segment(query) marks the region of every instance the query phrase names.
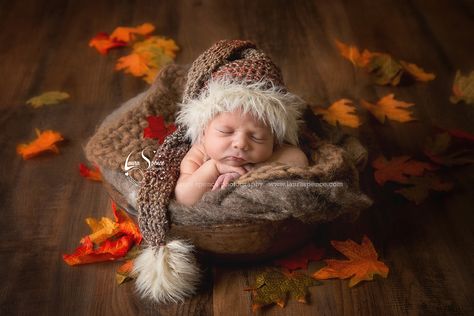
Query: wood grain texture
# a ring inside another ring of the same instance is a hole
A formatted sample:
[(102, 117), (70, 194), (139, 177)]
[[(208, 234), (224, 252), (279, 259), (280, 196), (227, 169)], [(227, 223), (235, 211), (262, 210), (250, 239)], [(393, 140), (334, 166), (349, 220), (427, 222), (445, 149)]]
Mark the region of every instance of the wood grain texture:
[[(122, 1), (23, 0), (19, 1), (0, 1), (0, 127), (0, 211), (2, 228), (0, 232), (0, 315), (252, 315), (250, 293), (242, 290), (252, 285), (258, 272), (271, 263), (232, 266), (207, 262), (202, 288), (195, 297), (177, 305), (157, 305), (137, 298), (132, 283), (117, 287), (114, 278), (117, 262), (69, 268), (61, 259), (61, 254), (73, 251), (81, 237), (87, 233), (85, 217), (111, 216), (109, 198), (100, 184), (88, 182), (78, 175), (78, 164), (85, 161), (82, 148), (103, 118), (119, 105), (148, 87), (143, 81), (113, 70), (116, 58), (124, 53), (116, 50), (103, 57), (87, 46), (90, 38), (100, 31), (110, 32), (117, 26), (152, 22), (156, 27), (156, 33), (175, 39), (181, 49), (176, 61), (187, 64), (218, 39), (239, 38), (254, 40), (280, 66), (289, 89), (316, 105), (326, 106), (340, 98), (375, 100), (391, 91), (400, 99), (415, 103), (416, 122), (401, 124), (391, 122), (381, 125), (366, 113), (361, 111), (364, 123), (355, 133), (370, 150), (371, 160), (381, 153), (387, 156), (408, 154), (422, 159), (422, 145), (434, 126), (461, 129), (474, 134), (474, 109), (472, 105), (449, 103), (450, 88), (457, 69), (466, 74), (474, 69), (473, 51), (474, 3), (470, 0), (426, 0), (240, 1), (154, 1), (150, 0)], [(361, 239), (364, 234), (371, 238), (381, 258), (391, 268), (387, 279), (376, 278), (350, 289), (346, 281), (332, 280), (310, 289), (310, 302), (305, 305), (290, 300), (284, 310), (274, 306), (261, 311), (266, 315), (471, 315), (474, 311), (472, 300), (474, 273), (474, 193), (474, 166), (451, 169), (448, 174), (455, 181), (455, 191), (445, 194), (434, 194), (421, 206), (414, 206), (386, 188), (375, 186), (370, 166), (361, 176), (361, 186), (376, 202), (355, 223), (337, 222), (325, 225), (315, 233), (316, 243), (329, 249), (329, 240)], [(415, 63), (438, 76), (433, 82), (394, 88), (371, 85), (365, 74), (340, 57), (334, 44), (334, 38), (371, 50), (391, 53), (398, 58)], [(67, 139), (60, 147), (61, 153), (23, 161), (15, 152), (16, 144), (32, 140), (35, 128), (59, 130)], [(72, 97), (63, 104), (34, 109), (24, 104), (29, 98), (49, 90), (66, 90)]]

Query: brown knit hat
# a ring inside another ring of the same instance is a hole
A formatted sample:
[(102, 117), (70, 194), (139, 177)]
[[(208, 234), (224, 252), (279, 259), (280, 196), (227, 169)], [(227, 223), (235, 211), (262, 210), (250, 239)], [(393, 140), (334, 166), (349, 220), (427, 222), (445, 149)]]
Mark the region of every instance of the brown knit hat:
[(183, 97), (183, 101), (176, 122), (186, 127), (186, 136), (194, 143), (198, 141), (201, 134), (211, 119), (220, 112), (230, 112), (238, 108), (242, 108), (244, 113), (249, 112), (269, 126), (280, 143), (286, 142), (296, 145), (298, 140), (298, 122), (304, 102), (297, 96), (288, 92), (284, 84), (280, 70), (263, 51), (259, 50), (252, 42), (240, 40), (223, 40), (218, 42), (199, 56), (194, 62), (188, 74), (188, 78)]
[(224, 40), (216, 43), (197, 58), (189, 71), (180, 112), (177, 118), (178, 129), (164, 141), (163, 145), (157, 150), (154, 160), (160, 162), (146, 171), (138, 196), (139, 225), (144, 238), (148, 245), (135, 260), (134, 270), (137, 275), (137, 288), (142, 295), (160, 302), (179, 301), (194, 293), (199, 281), (199, 272), (192, 253), (192, 245), (183, 241), (166, 239), (166, 233), (169, 228), (167, 209), (178, 179), (180, 163), (190, 147), (189, 139), (194, 142), (209, 120), (217, 113), (232, 110), (233, 105), (241, 106), (246, 111), (250, 111), (269, 125), (279, 141), (297, 142), (298, 120), (303, 104), (302, 100), (286, 91), (280, 71), (265, 54), (249, 41), (235, 40)]

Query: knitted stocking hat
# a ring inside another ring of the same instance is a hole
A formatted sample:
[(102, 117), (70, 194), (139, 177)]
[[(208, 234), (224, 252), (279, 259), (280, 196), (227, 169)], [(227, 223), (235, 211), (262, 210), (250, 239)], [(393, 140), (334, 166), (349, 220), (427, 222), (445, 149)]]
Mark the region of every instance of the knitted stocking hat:
[(181, 301), (186, 297), (194, 294), (199, 281), (200, 274), (193, 255), (193, 246), (182, 240), (167, 240), (166, 235), (169, 225), (167, 211), (169, 201), (173, 194), (179, 174), (180, 163), (190, 147), (190, 142), (196, 142), (205, 126), (217, 113), (242, 107), (266, 122), (280, 142), (286, 141), (295, 144), (297, 140), (297, 123), (303, 101), (285, 90), (280, 71), (264, 53), (257, 49), (252, 42), (239, 40), (224, 40), (216, 43), (197, 58), (192, 65), (189, 71), (180, 112), (177, 119), (178, 129), (166, 139), (155, 155), (154, 164), (146, 171), (138, 197), (139, 225), (144, 238), (148, 246), (135, 260), (134, 271), (137, 275), (137, 289), (143, 296), (151, 298), (159, 302), (172, 302)]

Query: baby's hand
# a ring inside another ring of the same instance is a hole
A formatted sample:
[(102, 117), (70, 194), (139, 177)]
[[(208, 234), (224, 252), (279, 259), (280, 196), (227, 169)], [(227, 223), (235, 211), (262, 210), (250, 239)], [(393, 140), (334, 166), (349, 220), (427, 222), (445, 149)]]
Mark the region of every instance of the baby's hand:
[(232, 181), (239, 178), (240, 176), (240, 174), (235, 172), (228, 172), (230, 173), (225, 173), (220, 175), (217, 179), (212, 189), (212, 191), (214, 191), (219, 189), (223, 189)]
[(243, 166), (232, 166), (224, 164), (218, 161), (214, 160), (215, 165), (217, 170), (218, 170), (219, 174), (234, 173), (236, 173), (240, 175), (243, 175), (248, 172), (247, 171)]

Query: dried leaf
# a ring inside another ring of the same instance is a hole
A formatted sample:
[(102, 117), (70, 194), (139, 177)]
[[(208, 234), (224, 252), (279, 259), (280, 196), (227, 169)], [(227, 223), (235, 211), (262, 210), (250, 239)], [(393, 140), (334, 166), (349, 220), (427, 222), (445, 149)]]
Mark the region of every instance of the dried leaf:
[(129, 73), (137, 77), (145, 76), (150, 69), (148, 65), (149, 62), (147, 57), (136, 53), (133, 53), (119, 58), (115, 67), (116, 70), (123, 70), (127, 73)]
[(327, 109), (316, 107), (312, 108), (313, 112), (323, 116), (323, 119), (332, 125), (337, 126), (337, 123), (354, 128), (360, 127), (361, 123), (359, 117), (355, 113), (355, 108), (350, 100), (346, 99), (342, 99), (337, 101), (330, 105)]
[(46, 105), (50, 105), (57, 104), (64, 100), (69, 98), (70, 96), (68, 93), (59, 91), (50, 91), (42, 94), (29, 99), (26, 103), (29, 104), (35, 108), (42, 107), (40, 106)]
[(469, 104), (474, 104), (474, 70), (467, 76), (462, 76), (460, 71), (458, 70), (456, 73), (454, 81), (452, 88), (453, 95), (450, 97), (450, 101), (455, 104), (461, 101), (463, 101)]
[(81, 243), (84, 243), (87, 237), (91, 242), (96, 244), (100, 244), (109, 238), (115, 236), (119, 231), (119, 226), (117, 223), (106, 217), (102, 217), (99, 221), (93, 218), (86, 218), (86, 222), (88, 226), (89, 226), (91, 230), (91, 234), (81, 239)]
[(70, 266), (107, 261), (112, 261), (121, 258), (126, 255), (133, 243), (133, 237), (125, 235), (115, 240), (106, 240), (99, 248), (95, 249), (92, 241), (87, 237), (83, 240), (82, 245), (77, 248), (72, 254), (67, 254), (63, 255), (63, 260)]
[(94, 181), (101, 182), (102, 180), (102, 176), (98, 167), (94, 167), (94, 169), (91, 169), (89, 168), (85, 165), (81, 163), (79, 165), (79, 171), (81, 176), (87, 179)]
[[(424, 153), (434, 162), (440, 165), (449, 166), (462, 165), (474, 163), (474, 149), (471, 144), (471, 148), (467, 148), (472, 140), (470, 138), (470, 134), (457, 130), (453, 130), (442, 133), (438, 133), (432, 137), (427, 138), (424, 144)], [(452, 135), (457, 135), (456, 141), (453, 141)]]
[(284, 258), (273, 261), (276, 265), (284, 267), (290, 271), (300, 269), (307, 269), (309, 261), (317, 261), (321, 260), (324, 255), (324, 249), (318, 248), (312, 243)]
[(359, 49), (355, 46), (348, 45), (336, 40), (336, 44), (342, 56), (351, 61), (357, 67), (362, 68), (370, 74), (375, 84), (386, 85), (390, 84), (394, 86), (398, 85), (405, 74), (418, 81), (426, 82), (435, 79), (435, 74), (427, 73), (417, 65), (394, 59), (391, 55), (385, 53), (373, 52), (366, 50), (361, 54)]
[(331, 241), (332, 246), (346, 256), (350, 260), (333, 260), (335, 259), (323, 260), (326, 262), (327, 266), (314, 273), (313, 277), (320, 280), (332, 278), (346, 279), (347, 278), (352, 277), (349, 283), (349, 287), (353, 287), (360, 282), (366, 280), (373, 280), (373, 277), (376, 273), (386, 279), (389, 269), (385, 264), (377, 259), (378, 255), (373, 246), (372, 242), (364, 235), (361, 245), (358, 244), (351, 240), (341, 241)]
[(136, 27), (118, 27), (114, 30), (110, 36), (113, 40), (116, 40), (128, 43), (129, 42), (134, 39), (134, 34), (147, 35), (153, 32), (155, 29), (154, 25), (150, 23), (145, 23)]
[(114, 215), (115, 220), (119, 228), (119, 232), (132, 236), (134, 241), (137, 245), (141, 243), (142, 237), (138, 226), (128, 215), (124, 210), (118, 209), (115, 203), (112, 203), (112, 207)]
[(401, 101), (394, 99), (394, 94), (389, 94), (382, 98), (375, 104), (370, 103), (362, 99), (361, 102), (361, 106), (366, 109), (374, 115), (381, 123), (385, 123), (385, 118), (396, 121), (401, 122), (407, 122), (415, 120), (411, 112), (406, 109), (412, 107), (415, 103), (409, 103)]
[(380, 156), (372, 162), (372, 166), (376, 169), (374, 175), (376, 182), (380, 185), (384, 185), (388, 181), (392, 181), (402, 183), (407, 183), (408, 179), (407, 175), (408, 176), (420, 176), (427, 170), (434, 170), (437, 168), (429, 163), (413, 160), (408, 156), (402, 156), (394, 157), (388, 161), (384, 156)]
[(165, 125), (164, 118), (161, 116), (148, 116), (147, 119), (149, 126), (144, 129), (143, 137), (148, 138), (153, 138), (158, 140), (159, 144), (162, 144), (167, 136), (171, 134), (176, 130), (176, 125), (172, 124)]
[(109, 50), (118, 47), (122, 47), (127, 45), (125, 42), (110, 38), (108, 34), (103, 32), (99, 32), (95, 37), (90, 40), (89, 45), (90, 47), (94, 47), (100, 54), (105, 55), (107, 54)]
[(63, 140), (62, 135), (58, 132), (51, 130), (46, 130), (42, 132), (35, 128), (36, 135), (37, 133), (37, 138), (28, 144), (19, 144), (16, 149), (17, 149), (17, 153), (21, 155), (25, 160), (36, 156), (42, 153), (47, 151), (51, 151), (57, 154), (59, 153), (59, 149), (55, 144)]
[(256, 276), (256, 283), (254, 287), (246, 290), (252, 291), (253, 302), (252, 306), (253, 312), (264, 306), (272, 304), (276, 304), (282, 308), (285, 306), (288, 295), (293, 298), (302, 303), (306, 303), (306, 297), (308, 293), (308, 287), (322, 284), (303, 273), (294, 272), (290, 273), (281, 271), (276, 269), (270, 269)]
[(407, 71), (415, 80), (423, 82), (427, 82), (435, 79), (435, 74), (425, 72), (423, 69), (416, 65), (411, 63), (408, 63), (404, 61), (400, 61), (400, 63), (406, 72)]
[(397, 190), (396, 192), (402, 195), (407, 199), (413, 202), (418, 205), (422, 203), (428, 196), (430, 190), (439, 191), (450, 191), (453, 187), (452, 183), (442, 181), (440, 178), (433, 174), (429, 174), (423, 177), (412, 177), (408, 179), (407, 184), (412, 184), (412, 186)]
[(132, 272), (133, 268), (133, 260), (127, 260), (117, 269), (116, 276), (116, 281), (119, 285), (132, 280), (136, 278), (135, 277)]

